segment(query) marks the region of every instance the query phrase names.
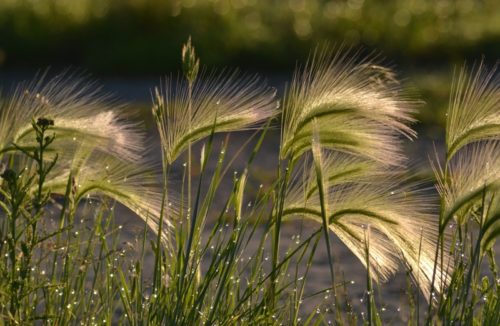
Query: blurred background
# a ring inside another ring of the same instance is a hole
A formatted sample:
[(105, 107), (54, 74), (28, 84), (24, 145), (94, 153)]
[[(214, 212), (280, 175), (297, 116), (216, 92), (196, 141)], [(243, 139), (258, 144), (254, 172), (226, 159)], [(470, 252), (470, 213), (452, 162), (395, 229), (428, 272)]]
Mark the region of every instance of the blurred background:
[(26, 76), (39, 69), (77, 67), (98, 77), (110, 80), (109, 87), (133, 101), (142, 102), (149, 98), (149, 79), (156, 81), (163, 75), (180, 69), (180, 46), (191, 36), (204, 66), (214, 67), (229, 66), (259, 73), (281, 85), (288, 81), (297, 62), (304, 62), (312, 49), (319, 44), (343, 44), (370, 52), (380, 53), (385, 63), (395, 67), (401, 77), (429, 104), (422, 110), (418, 118), (427, 124), (426, 132), (430, 132), (442, 123), (442, 108), (446, 104), (452, 67), (483, 58), (493, 64), (500, 56), (500, 0), (249, 0), (0, 0), (0, 72), (3, 83)]

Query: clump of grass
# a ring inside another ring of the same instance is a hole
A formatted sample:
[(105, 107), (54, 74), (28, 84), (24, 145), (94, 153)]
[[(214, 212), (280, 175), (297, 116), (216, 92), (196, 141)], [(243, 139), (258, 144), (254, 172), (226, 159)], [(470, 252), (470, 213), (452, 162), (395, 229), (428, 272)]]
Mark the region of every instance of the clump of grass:
[[(450, 269), (451, 285), (437, 298), (433, 292), (431, 299), (437, 303), (437, 315), (432, 314), (433, 305), (429, 305), (427, 321), (438, 318), (444, 322), (479, 323), (495, 323), (499, 321), (498, 306), (499, 283), (493, 245), (498, 236), (500, 168), (498, 139), (500, 135), (498, 129), (500, 90), (498, 76), (495, 68), (489, 70), (481, 63), (469, 71), (464, 67), (460, 72), (453, 85), (446, 123), (446, 154), (444, 163), (437, 162), (435, 169), (441, 200), (439, 222), (439, 240), (436, 249), (436, 256), (444, 251), (443, 238), (447, 233), (451, 233), (453, 246), (450, 250), (454, 256), (455, 268), (445, 267), (446, 262), (436, 260), (436, 265)], [(489, 260), (489, 275), (484, 275), (483, 259)], [(440, 273), (434, 270), (434, 276)], [(436, 283), (433, 277), (433, 288)]]
[[(305, 67), (297, 72), (280, 111), (273, 91), (254, 79), (239, 78), (237, 74), (206, 73), (194, 51), (191, 41), (182, 49), (183, 74), (175, 83), (170, 80), (153, 92), (153, 113), (160, 133), (162, 173), (143, 154), (144, 139), (135, 124), (124, 121), (116, 109), (90, 91), (61, 77), (20, 88), (1, 102), (0, 120), (2, 173), (0, 199), (2, 222), (0, 230), (0, 314), (7, 323), (38, 322), (49, 324), (231, 324), (355, 324), (358, 320), (337, 271), (343, 266), (333, 252), (333, 234), (366, 266), (366, 311), (360, 317), (368, 325), (383, 323), (375, 293), (402, 265), (427, 302), (427, 323), (498, 323), (498, 278), (494, 245), (499, 233), (499, 188), (498, 79), (481, 65), (469, 80), (464, 69), (457, 81), (447, 117), (447, 145), (445, 162), (434, 162), (439, 197), (413, 179), (401, 147), (401, 137), (413, 138), (417, 135), (410, 127), (416, 101), (405, 98), (393, 72), (379, 66), (372, 58), (358, 61), (345, 52), (317, 51)], [(281, 143), (276, 178), (268, 188), (261, 187), (253, 197), (248, 190), (252, 180), (251, 168), (276, 118), (281, 119)], [(234, 158), (228, 159), (229, 133), (256, 128), (255, 141), (242, 170), (226, 175)], [(311, 294), (307, 289), (307, 279), (322, 238), (325, 242), (331, 282), (327, 288)], [(114, 224), (116, 202), (126, 206), (144, 220), (144, 227), (129, 244), (120, 242), (121, 227)], [(308, 222), (301, 240), (285, 245), (283, 230), (285, 223), (297, 220)], [(412, 324), (421, 322), (420, 295), (408, 290)], [(326, 296), (326, 310), (304, 311), (304, 301), (319, 294)], [(224, 183), (231, 184), (221, 208), (215, 204), (216, 198), (222, 198)], [(195, 176), (193, 161), (199, 159), (199, 174)], [(483, 274), (483, 260), (488, 260), (488, 273)], [(219, 146), (217, 133), (227, 133)], [(175, 179), (178, 164), (181, 169), (180, 181)]]

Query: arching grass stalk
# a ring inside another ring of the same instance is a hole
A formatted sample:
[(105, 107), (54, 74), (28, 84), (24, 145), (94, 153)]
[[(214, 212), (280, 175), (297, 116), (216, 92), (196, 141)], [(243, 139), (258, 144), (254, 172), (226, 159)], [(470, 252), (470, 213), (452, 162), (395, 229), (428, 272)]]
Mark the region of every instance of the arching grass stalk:
[(376, 309), (374, 291), (373, 289), (372, 278), (370, 267), (370, 241), (371, 229), (369, 225), (365, 229), (364, 241), (365, 245), (366, 272), (367, 296), (366, 304), (367, 310), (367, 317), (369, 326), (375, 325), (380, 326), (381, 322)]
[[(270, 218), (273, 222), (273, 230), (274, 228), (272, 246), (272, 268), (270, 280), (270, 293), (269, 304), (272, 310), (275, 306), (277, 297), (276, 285), (279, 272), (280, 261), (279, 256), (281, 229), (283, 214), (285, 206), (285, 200), (288, 187), (288, 184), (294, 165), (293, 155), (287, 160), (279, 160), (278, 171), (278, 190), (274, 197)], [(287, 164), (283, 175), (282, 166), (283, 163)]]
[[(481, 201), (481, 208), (479, 214), (479, 233), (477, 238), (475, 247), (473, 251), (465, 284), (470, 286), (466, 286), (462, 299), (461, 313), (460, 320), (463, 320), (467, 310), (469, 310), (472, 308), (467, 308), (467, 304), (469, 295), (469, 291), (472, 286), (472, 282), (473, 274), (476, 279), (479, 272), (481, 259), (479, 255), (480, 253), (482, 240), (484, 235), (484, 225), (488, 212), (485, 208), (486, 202), (485, 198), (486, 196), (486, 188), (483, 188), (483, 193)], [(474, 281), (474, 285), (476, 284)], [(470, 301), (474, 301), (473, 299)]]
[(334, 270), (334, 259), (331, 250), (329, 231), (329, 220), (328, 218), (329, 212), (327, 207), (328, 197), (325, 191), (325, 182), (323, 174), (322, 166), (321, 143), (317, 129), (317, 124), (316, 120), (313, 120), (314, 129), (312, 143), (312, 154), (314, 163), (318, 193), (320, 202), (322, 224), (324, 233), (325, 241), (329, 264), (330, 275), (335, 303), (337, 304), (337, 300)]
[[(184, 76), (188, 83), (187, 103), (188, 107), (188, 115), (189, 119), (188, 126), (188, 132), (192, 133), (192, 118), (193, 114), (192, 109), (193, 104), (192, 99), (193, 85), (196, 80), (199, 70), (199, 59), (196, 57), (195, 50), (191, 42), (190, 36), (187, 43), (183, 45), (182, 52), (182, 65)], [(187, 185), (187, 208), (188, 214), (193, 214), (192, 219), (194, 219), (194, 215), (192, 211), (191, 202), (191, 196), (192, 160), (192, 155), (191, 140), (188, 138), (187, 159), (187, 178), (188, 176)], [(194, 224), (194, 221), (190, 222)]]
[[(426, 325), (430, 324), (432, 320), (432, 310), (434, 306), (435, 302), (435, 285), (436, 277), (438, 266), (438, 261), (440, 249), (442, 250), (443, 243), (444, 239), (444, 233), (445, 227), (442, 227), (444, 217), (445, 201), (444, 196), (440, 196), (439, 226), (437, 242), (436, 243), (435, 253), (433, 262), (434, 262), (432, 277), (430, 285), (430, 289), (428, 301), (428, 307), (427, 312)], [(443, 176), (444, 183), (448, 181), (448, 164), (445, 165)], [(441, 268), (443, 267), (441, 263)]]

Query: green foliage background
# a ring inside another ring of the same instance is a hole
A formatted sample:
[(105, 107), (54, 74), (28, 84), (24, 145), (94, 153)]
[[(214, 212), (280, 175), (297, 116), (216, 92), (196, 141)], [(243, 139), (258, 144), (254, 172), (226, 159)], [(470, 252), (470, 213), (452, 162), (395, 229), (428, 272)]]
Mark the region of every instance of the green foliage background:
[(482, 55), (496, 57), (499, 51), (500, 37), (500, 3), (495, 0), (474, 1), (431, 0), (387, 1), (361, 0), (336, 1), (316, 0), (53, 0), (38, 1), (28, 0), (3, 0), (0, 4), (0, 61), (5, 66), (31, 65), (36, 66), (58, 63), (69, 63), (89, 68), (92, 72), (139, 74), (160, 72), (177, 68), (179, 64), (178, 51), (181, 44), (191, 35), (200, 55), (208, 66), (231, 65), (254, 69), (288, 70), (303, 59), (318, 42), (343, 43), (380, 51), (399, 64), (432, 63), (439, 66), (444, 62), (457, 61), (462, 64), (464, 57)]

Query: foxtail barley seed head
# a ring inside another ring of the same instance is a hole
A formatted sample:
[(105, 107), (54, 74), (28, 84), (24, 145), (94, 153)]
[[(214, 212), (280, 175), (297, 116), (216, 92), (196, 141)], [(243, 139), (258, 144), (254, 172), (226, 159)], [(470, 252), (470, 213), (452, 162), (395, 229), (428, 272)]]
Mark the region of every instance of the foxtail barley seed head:
[(75, 78), (69, 74), (61, 74), (47, 80), (44, 76), (32, 82), (18, 86), (13, 93), (0, 98), (0, 161), (7, 152), (17, 154), (12, 143), (25, 147), (36, 146), (35, 137), (31, 122), (38, 118), (54, 122), (49, 132), (54, 132), (56, 139), (49, 147), (45, 159), (50, 160), (55, 152), (58, 156), (57, 163), (46, 178), (45, 189), (53, 194), (64, 194), (70, 175), (73, 181), (71, 194), (76, 204), (85, 196), (95, 197), (106, 196), (118, 201), (132, 210), (149, 224), (153, 229), (157, 231), (161, 205), (161, 188), (156, 178), (151, 172), (155, 168), (143, 158), (145, 147), (143, 133), (138, 130), (136, 123), (125, 120), (120, 107), (109, 103), (109, 97), (100, 95), (98, 87), (81, 79)]
[[(364, 236), (367, 226), (371, 227), (370, 248), (370, 266), (372, 275), (376, 280), (385, 281), (397, 270), (401, 262), (409, 266), (423, 293), (429, 293), (434, 265), (434, 251), (438, 233), (438, 222), (435, 216), (436, 205), (429, 195), (419, 190), (419, 186), (404, 181), (403, 171), (383, 167), (373, 162), (335, 152), (326, 152), (314, 155), (323, 158), (313, 160), (322, 164), (324, 187), (327, 192), (329, 228), (358, 258), (362, 263), (366, 264)], [(321, 223), (321, 211), (319, 194), (315, 185), (316, 176), (313, 172), (318, 169), (306, 165), (305, 170), (296, 171), (288, 190), (285, 202), (284, 219), (305, 218)], [(447, 284), (449, 276), (438, 268), (438, 276), (443, 278), (439, 284)], [(309, 171), (305, 176), (302, 171)], [(447, 256), (443, 259), (448, 260)]]
[(458, 223), (462, 224), (467, 222), (470, 215), (470, 211), (474, 204), (480, 204), (484, 193), (491, 197), (495, 192), (497, 197), (500, 190), (500, 141), (484, 141), (470, 144), (460, 150), (447, 164), (447, 171), (448, 175), (446, 178), (443, 169), (438, 166), (434, 166), (438, 182), (438, 189), (444, 201), (444, 218), (442, 227), (444, 227), (454, 218)]
[(200, 76), (193, 84), (190, 92), (188, 82), (167, 79), (164, 86), (156, 89), (153, 98), (153, 111), (160, 134), (165, 160), (171, 165), (189, 145), (211, 134), (212, 131), (219, 132), (241, 131), (258, 127), (263, 122), (277, 114), (276, 104), (274, 99), (275, 93), (273, 89), (263, 86), (258, 77), (240, 77), (237, 72)]
[(449, 160), (463, 147), (472, 142), (488, 139), (500, 139), (500, 75), (496, 72), (497, 66), (489, 71), (482, 62), (469, 71), (465, 65), (460, 71), (454, 81), (452, 87), (450, 103), (447, 114), (446, 125), (446, 142)]
[(355, 64), (356, 54), (340, 51), (332, 56), (328, 50), (315, 52), (305, 67), (296, 71), (291, 87), (287, 92), (283, 106), (283, 122), (281, 157), (292, 157), (296, 159), (311, 148), (312, 122), (315, 118), (323, 147), (354, 154), (371, 159), (386, 165), (399, 165), (403, 158), (399, 144), (398, 136), (403, 135), (412, 138), (416, 134), (407, 124), (415, 120), (411, 116), (415, 102), (409, 101), (402, 96), (399, 84), (394, 80), (392, 72), (374, 64), (368, 59), (362, 60), (360, 64)]
[(71, 148), (74, 140), (82, 141), (91, 143), (96, 150), (114, 155), (128, 161), (140, 160), (143, 147), (143, 134), (136, 127), (135, 123), (125, 120), (120, 108), (109, 101), (109, 96), (101, 96), (98, 87), (81, 79), (75, 78), (69, 74), (64, 73), (47, 80), (44, 76), (29, 83), (25, 83), (18, 86), (13, 93), (0, 99), (0, 154), (12, 149), (11, 143), (15, 143), (22, 146), (29, 146), (34, 144), (34, 135), (31, 125), (32, 118), (45, 117), (57, 121), (52, 128), (57, 135), (57, 142), (53, 143), (52, 150), (58, 153), (62, 153)]

